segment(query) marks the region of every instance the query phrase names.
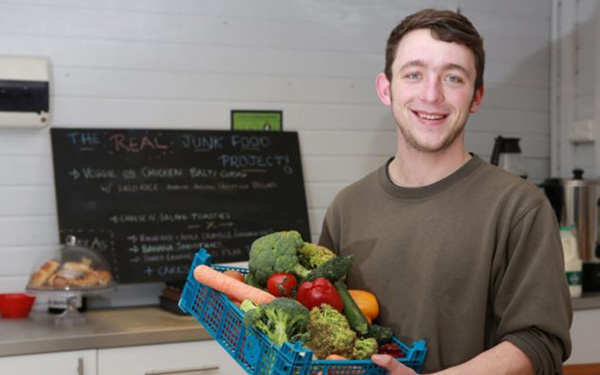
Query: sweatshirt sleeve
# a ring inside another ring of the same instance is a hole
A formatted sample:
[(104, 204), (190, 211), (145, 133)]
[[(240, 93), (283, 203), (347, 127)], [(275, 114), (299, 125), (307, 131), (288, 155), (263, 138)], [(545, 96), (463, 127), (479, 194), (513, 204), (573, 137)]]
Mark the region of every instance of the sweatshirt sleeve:
[(552, 209), (547, 201), (541, 200), (529, 207), (525, 207), (522, 214), (511, 222), (509, 231), (505, 238), (507, 246), (504, 251), (498, 251), (494, 259), (492, 284), (494, 317), (497, 321), (497, 332), (493, 339), (496, 344), (502, 341), (509, 341), (521, 349), (530, 359), (538, 375), (562, 374), (562, 362), (568, 358), (571, 352), (570, 327), (572, 320), (572, 306), (564, 269), (564, 260), (558, 226)]

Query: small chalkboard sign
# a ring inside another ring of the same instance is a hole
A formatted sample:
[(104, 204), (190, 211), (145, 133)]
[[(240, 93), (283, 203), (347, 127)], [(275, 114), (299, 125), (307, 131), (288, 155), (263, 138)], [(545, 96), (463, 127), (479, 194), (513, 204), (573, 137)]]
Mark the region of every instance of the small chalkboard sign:
[(75, 235), (80, 243), (98, 251), (107, 258), (119, 283), (131, 283), (184, 280), (188, 273), (194, 254), (202, 247), (213, 255), (214, 262), (230, 262), (247, 260), (250, 246), (254, 239), (274, 231), (296, 229), (308, 242), (310, 238), (306, 199), (297, 132), (246, 132), (183, 130), (76, 129), (56, 128), (51, 130), (59, 227), (61, 242), (69, 234)]

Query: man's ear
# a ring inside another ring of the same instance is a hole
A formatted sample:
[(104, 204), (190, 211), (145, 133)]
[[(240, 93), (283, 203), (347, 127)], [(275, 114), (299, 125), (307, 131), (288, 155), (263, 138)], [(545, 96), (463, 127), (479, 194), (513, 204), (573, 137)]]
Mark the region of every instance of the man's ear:
[(376, 90), (379, 98), (382, 103), (387, 106), (391, 106), (391, 95), (390, 82), (384, 73), (380, 73), (376, 78)]
[(478, 109), (481, 104), (484, 93), (484, 88), (483, 86), (476, 90), (471, 104), (470, 113), (476, 113)]

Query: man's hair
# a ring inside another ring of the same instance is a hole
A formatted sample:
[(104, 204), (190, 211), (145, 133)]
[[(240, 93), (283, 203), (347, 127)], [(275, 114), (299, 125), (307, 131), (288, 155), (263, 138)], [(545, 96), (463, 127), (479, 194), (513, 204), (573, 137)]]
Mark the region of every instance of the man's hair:
[(446, 42), (452, 42), (466, 46), (473, 52), (475, 59), (476, 72), (475, 89), (483, 87), (483, 76), (485, 64), (485, 53), (483, 45), (483, 39), (470, 21), (464, 16), (459, 13), (448, 10), (424, 9), (407, 17), (392, 30), (387, 41), (386, 52), (385, 76), (391, 81), (392, 77), (392, 64), (396, 56), (397, 49), (401, 39), (411, 31), (419, 29), (429, 29), (435, 39)]

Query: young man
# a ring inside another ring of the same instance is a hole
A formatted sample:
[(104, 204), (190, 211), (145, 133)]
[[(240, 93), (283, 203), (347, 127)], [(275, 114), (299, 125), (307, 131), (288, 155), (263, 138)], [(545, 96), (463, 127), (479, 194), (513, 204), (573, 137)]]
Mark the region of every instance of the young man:
[[(390, 107), (397, 126), (397, 150), (395, 156), (379, 169), (341, 191), (328, 209), (319, 243), (340, 253), (354, 255), (354, 266), (348, 278), (349, 287), (372, 290), (381, 303), (380, 321), (408, 340), (427, 339), (429, 351), (423, 371), (450, 374), (560, 374), (571, 349), (569, 330), (572, 318), (571, 302), (566, 282), (559, 232), (554, 213), (546, 198), (535, 186), (520, 178), (489, 164), (465, 149), (464, 130), (469, 114), (477, 112), (484, 94), (483, 75), (485, 60), (482, 38), (467, 18), (452, 11), (424, 10), (408, 17), (393, 30), (388, 40), (385, 71), (376, 80), (377, 93), (383, 104)], [(388, 369), (392, 375), (413, 374), (412, 370), (383, 355), (372, 357), (377, 364)]]

